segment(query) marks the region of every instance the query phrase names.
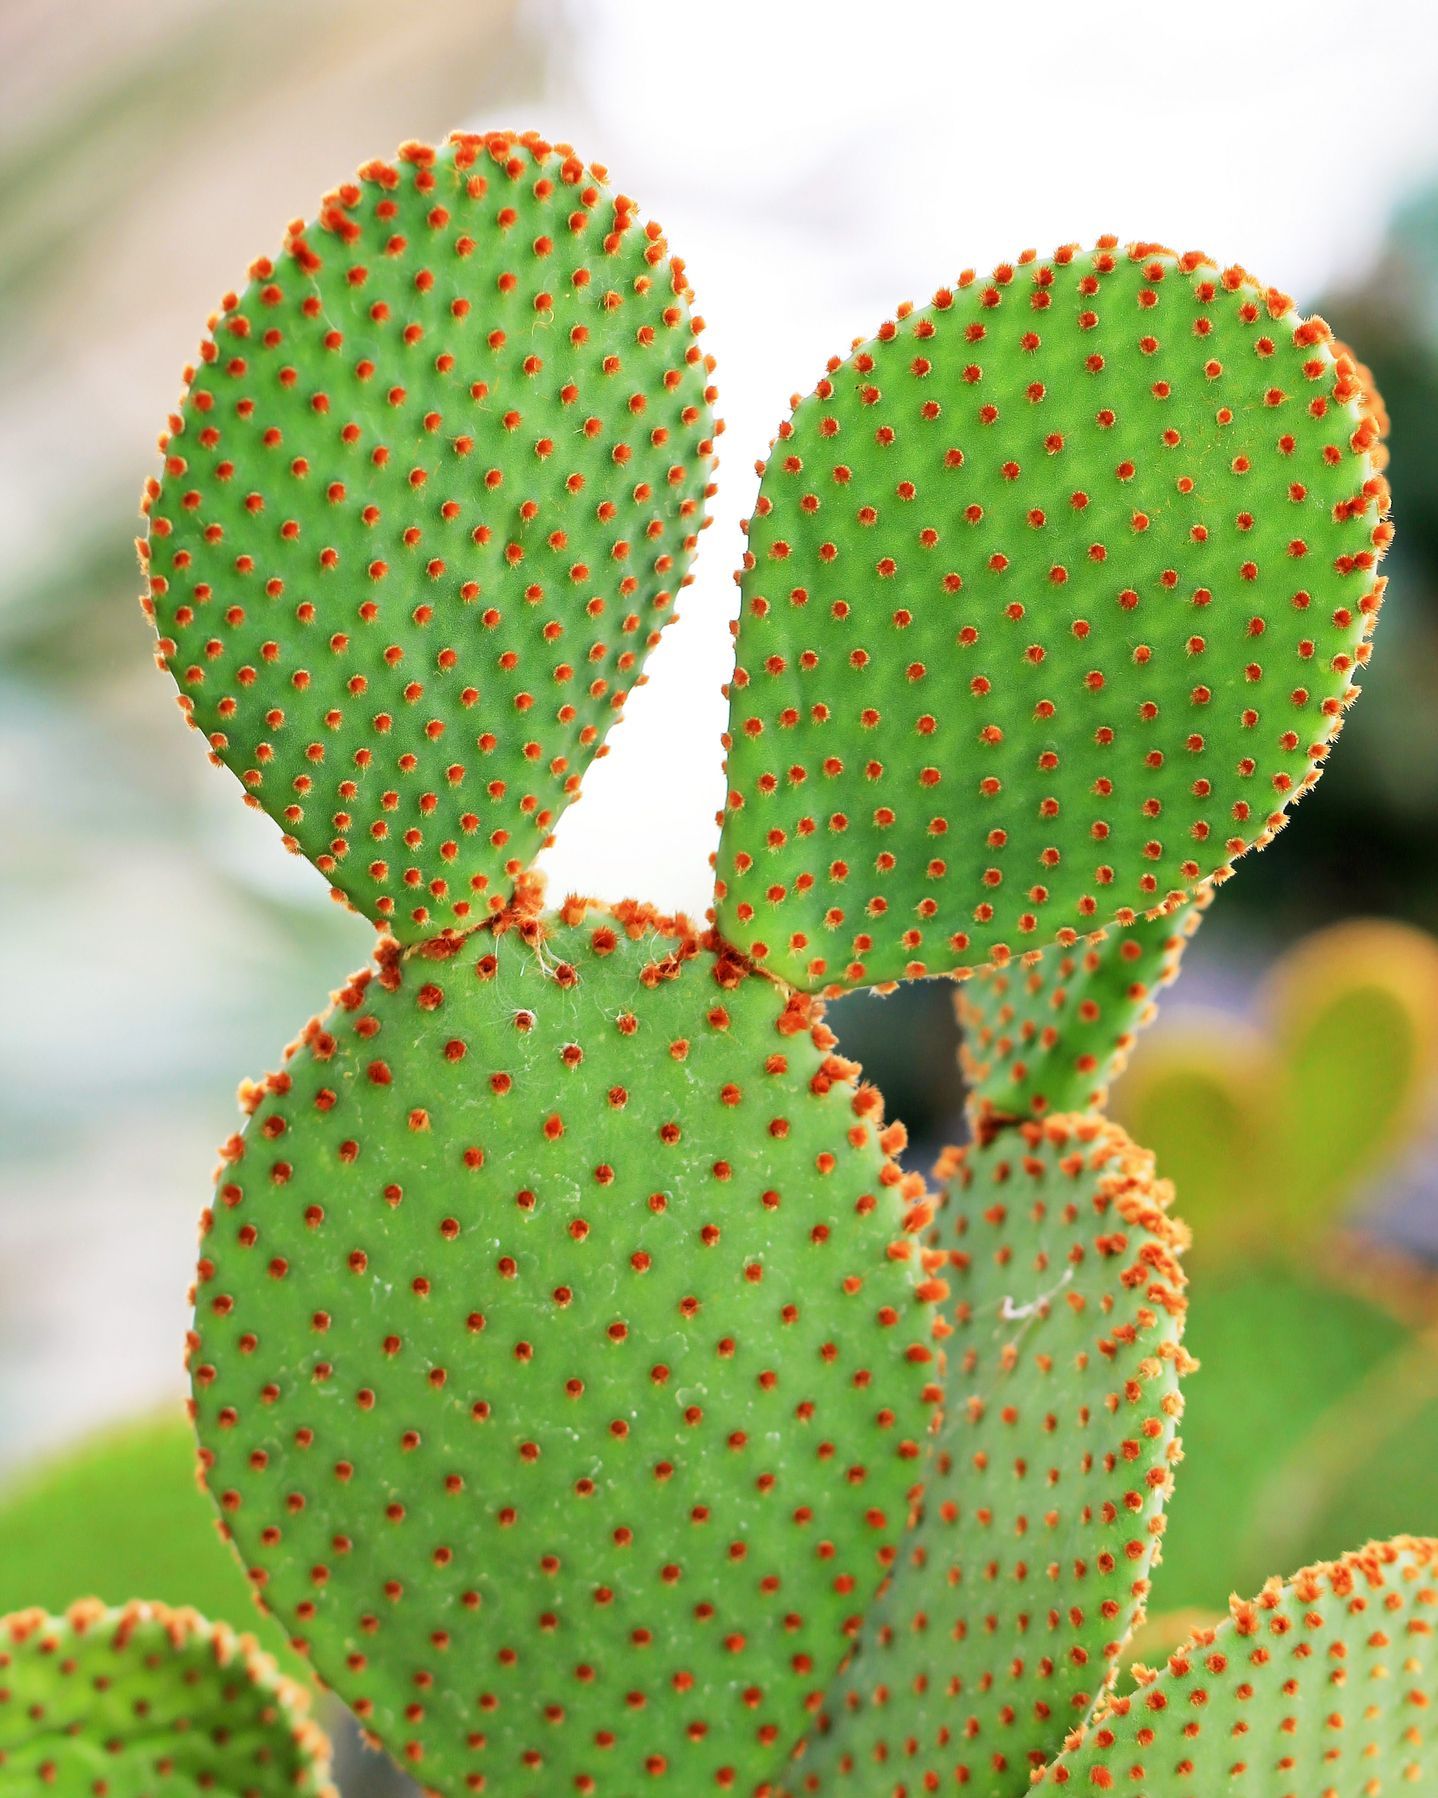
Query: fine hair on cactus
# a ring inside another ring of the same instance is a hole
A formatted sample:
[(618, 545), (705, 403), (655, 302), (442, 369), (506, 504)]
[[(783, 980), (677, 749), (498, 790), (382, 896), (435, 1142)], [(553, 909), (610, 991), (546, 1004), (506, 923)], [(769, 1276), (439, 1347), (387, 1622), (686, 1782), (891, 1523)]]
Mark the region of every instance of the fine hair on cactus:
[[(1219, 890), (1318, 781), (1369, 660), (1391, 532), (1381, 402), (1370, 374), (1324, 322), (1235, 264), (1115, 236), (957, 274), (825, 364), (777, 428), (744, 532), (716, 845), (707, 911), (670, 915), (640, 896), (548, 895), (536, 866), (688, 587), (716, 478), (716, 389), (685, 262), (603, 167), (534, 134), (491, 130), (371, 161), (285, 230), (210, 317), (143, 494), (143, 604), (186, 723), (300, 857), (379, 934), (362, 970), (322, 969), (269, 1073), (247, 1082), (202, 1221), (187, 1358), (197, 1462), (233, 1588), (240, 1569), (287, 1673), (226, 1626), (139, 1594), (18, 1610), (0, 1625), (0, 1788), (119, 1798), (197, 1791), (330, 1793), (328, 1751), (287, 1674), (292, 1659), (434, 1798), (677, 1795), (1018, 1798), (1033, 1785), (1161, 1798), (1363, 1798), (1438, 1785), (1438, 1545), (1417, 1515), (1376, 1539), (1262, 1568), (1224, 1613), (1184, 1552), (1164, 1597), (1169, 1514), (1183, 1518), (1185, 1409), (1205, 1378), (1185, 1332), (1225, 1276), (1219, 1201), (1185, 1222), (1184, 1180), (1143, 1138), (1159, 1078), (1117, 1122), (1107, 1104)], [(963, 1135), (926, 1174), (842, 1040), (842, 994), (940, 978), (955, 984), (966, 1095)], [(1328, 967), (1301, 951), (1281, 981), (1274, 1031), (1299, 1071), (1262, 1116), (1263, 1156), (1293, 1245), (1363, 1159), (1338, 1117)], [(1427, 1071), (1432, 1033), (1385, 936), (1335, 948), (1376, 1019), (1411, 1018), (1407, 1063)], [(1335, 1460), (1328, 1433), (1296, 1441), (1282, 1488)], [(1198, 1620), (1151, 1631), (1165, 1664), (1135, 1659), (1148, 1614), (1188, 1607)], [(1370, 1132), (1391, 1142), (1418, 1113), (1405, 1086)], [(1210, 1510), (1221, 1510), (1234, 1433), (1214, 1450)], [(116, 1440), (97, 1464), (136, 1478), (134, 1445)], [(1236, 1308), (1287, 1302), (1277, 1277)]]

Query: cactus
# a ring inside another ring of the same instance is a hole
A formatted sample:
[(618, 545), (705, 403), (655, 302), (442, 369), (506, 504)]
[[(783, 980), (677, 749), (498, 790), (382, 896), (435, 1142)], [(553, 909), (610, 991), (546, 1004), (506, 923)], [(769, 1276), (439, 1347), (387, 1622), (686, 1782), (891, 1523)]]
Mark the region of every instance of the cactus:
[(221, 1790), (238, 1798), (278, 1798), (285, 1793), (338, 1798), (329, 1781), (329, 1744), (306, 1714), (307, 1700), (251, 1642), (188, 1611), (135, 1602), (112, 1610), (96, 1601), (81, 1601), (57, 1617), (32, 1608), (0, 1619), (0, 1790), (13, 1794), (44, 1792), (62, 1798), (158, 1798), (162, 1795)]
[(314, 223), (291, 225), (279, 257), (256, 260), (243, 293), (225, 296), (163, 443), (163, 472), (146, 491), (148, 603), (186, 715), (286, 835), (360, 911), (406, 942), (469, 926), (502, 909), (577, 787), (671, 612), (701, 529), (712, 460), (712, 397), (682, 265), (598, 168), (532, 135), (457, 136), (439, 153), (414, 143), (328, 194)]
[(1091, 1114), (1030, 1125), (948, 1158), (946, 1191), (931, 1241), (946, 1255), (953, 1319), (945, 1419), (918, 1521), (886, 1592), (870, 1614), (852, 1662), (831, 1690), (819, 1733), (802, 1751), (792, 1783), (795, 1792), (871, 1793), (876, 1765), (922, 1791), (961, 1787), (985, 1798), (1022, 1790), (1030, 1768), (1043, 1765), (1066, 1723), (1082, 1720), (1104, 1689), (1146, 1599), (1177, 1455), (1185, 1281), (1177, 1262), (1185, 1234), (1165, 1213), (1171, 1193), (1122, 1131)]
[[(146, 497), (148, 606), (190, 722), (339, 891), (389, 934), (244, 1101), (204, 1222), (188, 1360), (203, 1476), (256, 1597), (383, 1748), (439, 1798), (626, 1798), (639, 1790), (910, 1795), (953, 1785), (1014, 1798), (1035, 1778), (1105, 1785), (1133, 1703), (1115, 1685), (1150, 1595), (1179, 1457), (1186, 1237), (1152, 1157), (1103, 1115), (1103, 1093), (1208, 894), (1316, 780), (1368, 653), (1388, 532), (1377, 395), (1328, 328), (1237, 269), (1113, 240), (961, 279), (835, 364), (781, 430), (748, 532), (713, 912), (702, 926), (635, 902), (545, 901), (532, 866), (685, 581), (712, 475), (712, 392), (681, 263), (566, 147), (495, 133), (369, 166), (222, 306)], [(937, 1202), (898, 1161), (905, 1139), (823, 1021), (828, 993), (936, 973), (968, 974), (975, 1141), (941, 1161)], [(1424, 1764), (1433, 1682), (1421, 1642), (1354, 1710), (1374, 1782)], [(1405, 1540), (1266, 1595), (1233, 1626), (1297, 1600), (1345, 1639), (1335, 1591), (1356, 1567), (1418, 1629), (1431, 1549)], [(1290, 1798), (1284, 1768), (1264, 1762), (1252, 1798)]]
[(906, 308), (824, 376), (781, 429), (749, 525), (727, 748), (729, 793), (718, 857), (717, 922), (727, 940), (800, 989), (827, 989), (985, 966), (1186, 900), (1276, 833), (1291, 802), (1315, 782), (1365, 656), (1383, 591), (1373, 571), (1389, 539), (1376, 412), (1352, 358), (1284, 295), (1198, 257), (1104, 239), (1095, 251), (1022, 258), (981, 282), (969, 270), (919, 312)]
[(1110, 1082), (1124, 1070), (1137, 1034), (1156, 1014), (1156, 993), (1176, 979), (1184, 947), (1198, 925), (1212, 892), (1208, 889), (1172, 913), (1138, 921), (1101, 942), (1047, 950), (1035, 964), (987, 968), (957, 988), (956, 1004), (963, 1031), (961, 1061), (968, 1086), (971, 1121), (984, 1131), (993, 1120), (1104, 1106)]
[(1375, 1794), (1406, 1783), (1424, 1790), (1438, 1773), (1438, 1731), (1432, 1720), (1432, 1694), (1438, 1683), (1438, 1541), (1402, 1538), (1303, 1570), (1286, 1582), (1272, 1581), (1252, 1600), (1233, 1603), (1230, 1617), (1218, 1629), (1202, 1629), (1156, 1674), (1141, 1669), (1133, 1688), (1111, 1698), (1040, 1778), (1039, 1785), (1086, 1791), (1141, 1791), (1151, 1798), (1206, 1798), (1221, 1788), (1288, 1793)]
[(451, 954), (389, 955), (344, 991), (264, 1089), (222, 1175), (203, 1247), (191, 1363), (208, 1480), (260, 1590), (338, 1692), (421, 1779), (443, 1790), (635, 1785), (657, 1771), (706, 1787), (722, 1775), (747, 1789), (804, 1722), (897, 1549), (935, 1399), (930, 1302), (942, 1292), (914, 1238), (928, 1211), (910, 1208), (874, 1092), (858, 1088), (811, 1007), (643, 908), (589, 909), (574, 901), (558, 916), (472, 934)]

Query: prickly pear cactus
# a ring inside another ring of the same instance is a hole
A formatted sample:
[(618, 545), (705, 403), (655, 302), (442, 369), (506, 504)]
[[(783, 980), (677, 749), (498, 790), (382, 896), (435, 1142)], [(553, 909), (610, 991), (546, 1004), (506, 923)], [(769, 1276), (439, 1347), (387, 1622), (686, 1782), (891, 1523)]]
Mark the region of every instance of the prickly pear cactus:
[(58, 1617), (28, 1609), (0, 1619), (0, 1790), (15, 1797), (42, 1792), (58, 1798), (184, 1798), (203, 1792), (221, 1792), (237, 1798), (279, 1798), (282, 1793), (339, 1798), (329, 1780), (329, 1743), (306, 1715), (306, 1698), (246, 1639), (189, 1611), (136, 1602), (114, 1609), (85, 1600)]
[(830, 1691), (818, 1732), (802, 1749), (791, 1780), (795, 1793), (963, 1789), (983, 1798), (1021, 1792), (1064, 1728), (1083, 1720), (1115, 1671), (1124, 1642), (1145, 1606), (1178, 1451), (1184, 1279), (1178, 1261), (1185, 1233), (1166, 1213), (1172, 1192), (1155, 1180), (1152, 1160), (1107, 1121), (1091, 1114), (1024, 1126), (954, 1156), (931, 1242), (945, 1255), (951, 1324), (945, 1421), (917, 1522), (886, 1591), (870, 1613), (853, 1658)]
[[(439, 1798), (630, 1798), (635, 1791), (1019, 1795), (1039, 1772), (1056, 1782), (1119, 1739), (1115, 1674), (1147, 1601), (1178, 1456), (1186, 1236), (1150, 1157), (1101, 1115), (1102, 1096), (1209, 891), (1315, 779), (1367, 653), (1388, 534), (1376, 398), (1328, 329), (1237, 269), (1111, 241), (959, 281), (836, 364), (781, 431), (749, 529), (713, 927), (572, 899), (546, 911), (531, 867), (685, 582), (712, 474), (712, 392), (682, 265), (567, 148), (496, 133), (370, 165), (221, 307), (147, 499), (149, 606), (188, 715), (298, 848), (390, 936), (246, 1100), (205, 1217), (189, 1358), (204, 1477), (258, 1598), (379, 1743)], [(944, 1158), (939, 1209), (896, 1159), (905, 1142), (822, 1019), (824, 990), (983, 968), (970, 1013), (975, 1142)], [(1363, 1563), (1422, 1573), (1425, 1552), (1402, 1545)], [(1281, 1764), (1251, 1798), (1291, 1798)], [(1381, 1726), (1407, 1726), (1399, 1680)]]
[(969, 1112), (978, 1129), (986, 1129), (994, 1118), (1037, 1116), (1104, 1105), (1110, 1083), (1124, 1069), (1139, 1031), (1155, 1017), (1157, 993), (1176, 979), (1183, 951), (1211, 894), (1209, 889), (1171, 913), (1111, 930), (1102, 941), (1049, 949), (1032, 966), (1023, 963), (985, 969), (958, 987), (956, 1002), (963, 1035), (961, 1059), (969, 1090)]
[(1375, 570), (1389, 539), (1377, 417), (1353, 359), (1283, 294), (1198, 256), (1104, 239), (1096, 250), (1023, 257), (981, 281), (968, 271), (921, 310), (904, 309), (826, 373), (780, 429), (749, 525), (727, 746), (729, 791), (718, 858), (718, 924), (727, 941), (801, 989), (847, 987), (995, 963), (1188, 898), (1281, 827), (1287, 806), (1315, 781), (1363, 663), (1383, 592)]
[(532, 135), (456, 136), (439, 152), (413, 143), (332, 192), (311, 223), (292, 225), (280, 254), (252, 264), (248, 285), (222, 302), (163, 443), (163, 471), (147, 490), (149, 606), (186, 714), (256, 802), (358, 909), (405, 941), (468, 927), (501, 908), (573, 795), (669, 617), (702, 527), (712, 461), (712, 394), (682, 264), (600, 169)]
[(575, 903), (562, 916), (472, 934), (454, 950), (393, 955), (349, 986), (265, 1087), (220, 1179), (203, 1246), (191, 1367), (208, 1480), (264, 1601), (283, 1616), (322, 1674), (400, 1760), (440, 1791), (630, 1791), (661, 1773), (687, 1788), (752, 1787), (801, 1732), (895, 1555), (906, 1522), (937, 1392), (929, 1301), (943, 1293), (915, 1234), (928, 1218), (887, 1153), (900, 1143), (808, 1004), (643, 910), (590, 911)]
[(1038, 1781), (1040, 1788), (1144, 1793), (1147, 1798), (1207, 1798), (1222, 1790), (1279, 1795), (1322, 1794), (1356, 1798), (1430, 1789), (1438, 1769), (1438, 1541), (1400, 1538), (1300, 1572), (1287, 1582), (1271, 1581), (1253, 1601), (1234, 1601), (1230, 1617), (1218, 1628), (1201, 1631), (1156, 1674), (1142, 1670), (1135, 1688), (1110, 1700)]

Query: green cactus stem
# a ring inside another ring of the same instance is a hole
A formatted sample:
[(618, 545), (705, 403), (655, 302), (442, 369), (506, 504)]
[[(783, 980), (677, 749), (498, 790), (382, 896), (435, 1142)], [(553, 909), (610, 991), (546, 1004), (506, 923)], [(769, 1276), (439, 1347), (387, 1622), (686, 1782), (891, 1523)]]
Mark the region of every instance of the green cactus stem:
[(247, 286), (221, 303), (162, 443), (163, 471), (147, 488), (147, 604), (186, 714), (260, 807), (358, 909), (404, 941), (471, 926), (503, 908), (598, 752), (687, 578), (713, 470), (713, 391), (682, 264), (601, 169), (530, 134), (455, 135), (440, 151), (412, 143), (327, 196), (314, 222), (292, 225), (280, 255), (254, 263)]
[(1137, 1798), (1213, 1798), (1220, 1792), (1244, 1793), (1244, 1798), (1368, 1798), (1434, 1789), (1438, 1766), (1438, 1541), (1401, 1537), (1304, 1570), (1285, 1583), (1274, 1579), (1251, 1601), (1233, 1601), (1229, 1618), (1216, 1628), (1202, 1629), (1157, 1672), (1141, 1671), (1133, 1688), (1113, 1698), (1043, 1774), (1038, 1786), (1080, 1792), (1132, 1793)]
[(207, 1480), (263, 1600), (388, 1751), (430, 1789), (514, 1798), (633, 1793), (664, 1776), (676, 1790), (751, 1789), (783, 1763), (853, 1638), (907, 1524), (940, 1391), (932, 1337), (944, 1288), (922, 1246), (922, 1186), (891, 1161), (902, 1141), (813, 1008), (642, 907), (594, 910), (572, 901), (559, 918), (513, 913), (502, 929), (380, 960), (375, 976), (359, 975), (253, 1098), (248, 1130), (228, 1148), (203, 1246), (190, 1366)]
[(32, 1608), (0, 1618), (0, 1789), (10, 1798), (43, 1793), (49, 1798), (188, 1798), (189, 1794), (224, 1793), (229, 1798), (281, 1798), (284, 1793), (339, 1798), (329, 1779), (329, 1744), (307, 1715), (307, 1695), (277, 1673), (273, 1662), (244, 1637), (191, 1611), (136, 1601), (114, 1610), (90, 1599), (74, 1604), (60, 1617)]
[(1315, 782), (1364, 660), (1383, 591), (1375, 569), (1390, 538), (1377, 411), (1351, 356), (1285, 296), (1204, 258), (1109, 240), (961, 278), (920, 311), (904, 307), (798, 403), (766, 463), (748, 538), (727, 742), (729, 791), (717, 861), (717, 921), (726, 940), (803, 990), (860, 985), (995, 964), (1189, 898), (1281, 827), (1288, 805)]
[(961, 1061), (968, 1087), (968, 1108), (972, 1124), (982, 1131), (1000, 1120), (1103, 1107), (1112, 1081), (1123, 1071), (1139, 1031), (1155, 1018), (1157, 993), (1176, 979), (1183, 950), (1196, 929), (1212, 889), (1172, 912), (1109, 931), (1100, 942), (1086, 941), (1069, 948), (1051, 946), (1032, 965), (1024, 961), (984, 970), (957, 988), (956, 1005), (962, 1030)]
[(1100, 1116), (1025, 1124), (948, 1158), (948, 1186), (931, 1242), (948, 1256), (950, 1338), (944, 1424), (918, 1523), (865, 1626), (853, 1659), (830, 1688), (821, 1724), (796, 1759), (786, 1790), (874, 1798), (959, 1789), (978, 1798), (1017, 1798), (1069, 1728), (1082, 1721), (1119, 1667), (1123, 1646), (1146, 1601), (1178, 1450), (1184, 1282), (1178, 1259), (1186, 1234), (1166, 1213), (1170, 1195), (1148, 1156)]

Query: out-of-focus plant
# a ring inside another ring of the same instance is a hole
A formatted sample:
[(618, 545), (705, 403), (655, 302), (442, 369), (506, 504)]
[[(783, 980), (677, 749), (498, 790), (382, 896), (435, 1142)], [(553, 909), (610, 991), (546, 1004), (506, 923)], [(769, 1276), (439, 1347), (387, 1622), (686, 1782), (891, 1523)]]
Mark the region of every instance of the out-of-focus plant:
[(1387, 922), (1357, 920), (1310, 935), (1277, 963), (1259, 997), (1255, 1024), (1199, 1013), (1176, 1019), (1144, 1051), (1119, 1094), (1119, 1114), (1176, 1182), (1195, 1233), (1196, 1285), (1187, 1340), (1203, 1366), (1185, 1417), (1187, 1471), (1165, 1538), (1165, 1590), (1176, 1604), (1217, 1607), (1274, 1561), (1316, 1558), (1359, 1536), (1383, 1533), (1385, 1518), (1438, 1519), (1438, 1463), (1430, 1444), (1438, 1423), (1438, 1290), (1430, 1274), (1389, 1247), (1366, 1215), (1382, 1197), (1382, 1178), (1423, 1138), (1438, 1094), (1438, 945), (1421, 931)]

